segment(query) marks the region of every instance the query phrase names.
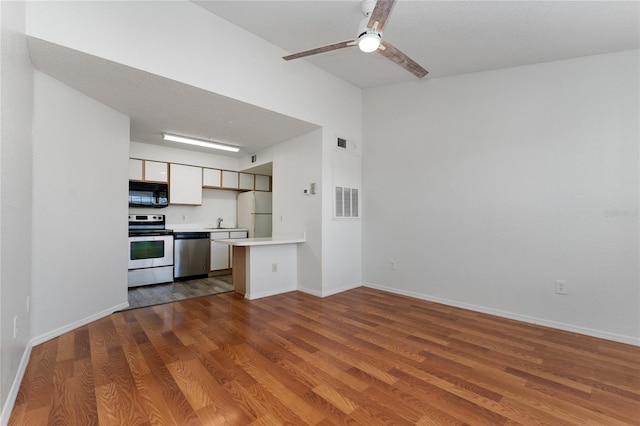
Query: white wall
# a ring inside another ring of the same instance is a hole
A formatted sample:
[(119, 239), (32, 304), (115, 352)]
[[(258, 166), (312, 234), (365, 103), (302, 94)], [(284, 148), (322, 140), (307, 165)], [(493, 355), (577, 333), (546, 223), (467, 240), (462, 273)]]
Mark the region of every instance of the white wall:
[[(326, 296), (357, 287), (362, 286), (361, 263), (354, 264), (354, 259), (362, 259), (362, 232), (361, 219), (341, 219), (335, 217), (335, 186), (355, 188), (362, 194), (362, 171), (361, 144), (358, 138), (347, 133), (337, 134), (325, 132), (323, 150), (323, 184), (324, 188), (323, 197), (323, 244), (322, 249), (323, 269), (323, 279), (322, 296)], [(349, 146), (354, 143), (357, 149), (346, 151), (337, 148), (337, 136), (349, 140)]]
[[(323, 186), (330, 185), (326, 178), (331, 172), (330, 153), (338, 134), (356, 140), (361, 140), (361, 90), (303, 61), (286, 62), (281, 59), (285, 51), (187, 1), (155, 2), (28, 2), (27, 7), (27, 33), (32, 36), (165, 77), (315, 124), (323, 128), (321, 161)], [(354, 249), (341, 251), (345, 257), (329, 256), (322, 266), (323, 271), (340, 271), (341, 275), (331, 272), (331, 281), (323, 282), (322, 287), (344, 288), (360, 282), (361, 260), (359, 247), (360, 221), (338, 224), (330, 222), (331, 198), (325, 193), (322, 201), (321, 216), (313, 215), (313, 227), (322, 228), (322, 251), (327, 254), (342, 249), (344, 232), (334, 232), (341, 228), (348, 228), (348, 242)], [(215, 44), (215, 54), (212, 54), (211, 40), (225, 40)], [(155, 54), (158, 46), (163, 46), (163, 54)], [(251, 52), (251, 55), (238, 55), (238, 52)]]
[(127, 208), (129, 141), (129, 118), (95, 101), (42, 73), (36, 71), (34, 81), (34, 110), (33, 127), (34, 149), (33, 199), (33, 336), (36, 343), (127, 305), (127, 227), (126, 222)]
[(237, 158), (190, 150), (182, 149), (166, 146), (130, 141), (130, 157), (163, 162), (171, 162), (196, 166), (229, 170), (238, 170), (239, 159)]
[[(363, 275), (369, 285), (402, 293), (640, 345), (639, 222), (639, 51), (616, 53), (365, 90), (364, 95), (365, 160), (364, 171), (365, 197)], [(568, 296), (554, 294), (555, 280), (567, 280)], [(392, 259), (398, 263), (395, 272), (387, 267)]]
[[(273, 146), (270, 152), (273, 163), (273, 235), (302, 232), (306, 232), (306, 243), (298, 245), (298, 278), (298, 290), (317, 295), (322, 295), (322, 195), (324, 190), (322, 186), (322, 128)], [(317, 187), (317, 195), (304, 195), (302, 190), (314, 181)]]
[[(285, 245), (277, 245), (255, 246), (249, 247), (246, 253), (246, 276), (247, 284), (245, 298), (251, 300), (297, 290), (297, 244), (287, 244)], [(277, 265), (277, 271), (273, 271), (273, 264)]]
[[(28, 353), (31, 324), (30, 315), (27, 311), (27, 298), (31, 293), (31, 232), (32, 204), (31, 200), (32, 164), (31, 119), (33, 107), (32, 94), (32, 69), (24, 35), (25, 19), (24, 2), (0, 2), (0, 355), (0, 424), (6, 424), (19, 384), (13, 380), (25, 370)], [(18, 332), (15, 340), (13, 334), (13, 317), (18, 319)]]
[[(332, 128), (332, 132), (347, 133), (360, 138), (361, 93), (360, 89), (304, 61), (287, 62), (280, 59), (288, 52), (224, 20), (189, 1), (105, 2), (83, 2), (49, 1), (27, 3), (27, 34), (32, 36), (162, 76), (289, 116)], [(252, 52), (243, 56), (237, 52)]]
[(203, 189), (202, 204), (198, 206), (184, 205), (169, 205), (168, 207), (160, 209), (138, 208), (128, 208), (130, 214), (165, 214), (166, 228), (170, 229), (183, 228), (204, 228), (217, 226), (217, 218), (223, 218), (222, 226), (228, 228), (237, 226), (237, 196), (238, 192), (234, 191), (225, 190)]

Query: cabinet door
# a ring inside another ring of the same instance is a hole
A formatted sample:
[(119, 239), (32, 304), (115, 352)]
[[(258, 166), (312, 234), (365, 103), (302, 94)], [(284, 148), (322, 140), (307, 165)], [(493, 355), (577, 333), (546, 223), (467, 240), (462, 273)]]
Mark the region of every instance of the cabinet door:
[(164, 162), (160, 162), (145, 160), (144, 165), (144, 181), (163, 182), (168, 182), (168, 164)]
[(270, 176), (262, 175), (255, 175), (255, 190), (260, 191), (269, 191), (271, 190), (270, 185)]
[(256, 175), (245, 173), (240, 173), (239, 176), (239, 188), (241, 189), (250, 190), (254, 190), (254, 176)]
[(221, 171), (217, 169), (212, 169), (204, 168), (203, 171), (203, 187), (221, 187)]
[(229, 171), (223, 170), (222, 173), (222, 187), (226, 188), (237, 189), (239, 183), (238, 172)]
[(202, 169), (198, 167), (175, 164), (170, 164), (170, 171), (169, 200), (170, 204), (202, 205)]
[(211, 232), (211, 244), (210, 257), (211, 255), (210, 263), (212, 271), (217, 270), (225, 269), (229, 269), (229, 245), (220, 243), (215, 243), (215, 240), (222, 239), (229, 239), (229, 232)]
[(143, 179), (143, 160), (129, 158), (129, 180), (142, 181)]

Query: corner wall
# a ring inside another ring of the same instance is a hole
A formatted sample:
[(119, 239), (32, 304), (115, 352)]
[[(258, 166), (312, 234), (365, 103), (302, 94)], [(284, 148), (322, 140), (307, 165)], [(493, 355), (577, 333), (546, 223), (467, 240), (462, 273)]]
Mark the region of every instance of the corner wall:
[(33, 130), (34, 146), (33, 211), (33, 339), (36, 344), (95, 319), (127, 306), (127, 208), (129, 141), (129, 118), (91, 99), (43, 73), (36, 71), (34, 81), (34, 109)]
[[(635, 50), (371, 89), (364, 91), (364, 176), (366, 203), (363, 243), (363, 277), (368, 285), (409, 295), (629, 343), (640, 344), (639, 210), (639, 52)], [(555, 294), (555, 280), (567, 280), (568, 295)], [(396, 261), (396, 270), (388, 268), (391, 261)]]
[[(0, 423), (6, 425), (30, 351), (31, 320), (26, 301), (31, 294), (31, 233), (32, 203), (31, 199), (32, 165), (31, 119), (33, 109), (32, 68), (24, 34), (25, 24), (25, 3), (16, 2), (0, 2), (0, 355)], [(14, 318), (17, 318), (17, 334), (14, 339)]]
[[(297, 255), (298, 259), (298, 289), (314, 295), (321, 295), (323, 278), (322, 271), (322, 193), (325, 189), (321, 187), (322, 175), (322, 128), (276, 145), (269, 149), (273, 163), (273, 235), (280, 234), (306, 232), (306, 243), (298, 245)], [(303, 195), (303, 188), (308, 187), (311, 182), (316, 182), (317, 190), (316, 195)]]
[[(283, 61), (282, 57), (288, 52), (230, 23), (189, 1), (116, 2), (52, 2), (27, 2), (27, 34), (31, 36), (168, 78), (318, 125), (323, 129), (323, 144), (320, 162), (322, 182), (326, 187), (325, 177), (332, 170), (326, 153), (337, 134), (361, 141), (361, 120), (362, 102), (360, 89), (304, 61)], [(341, 288), (354, 282), (361, 283), (360, 226), (360, 222), (351, 222), (349, 244), (357, 249), (344, 252), (348, 257), (323, 259), (323, 271), (348, 271), (346, 276), (332, 275), (333, 280), (323, 282), (323, 287)], [(330, 229), (335, 227), (329, 222), (331, 206), (324, 197), (319, 220), (314, 214), (309, 221), (321, 220), (315, 227)], [(341, 246), (342, 240), (332, 232), (322, 236), (323, 253)], [(213, 54), (210, 40), (225, 40), (225, 43), (218, 43)], [(158, 54), (157, 45), (163, 46), (163, 54)], [(238, 55), (238, 52), (251, 52), (251, 55)], [(302, 181), (305, 177), (305, 172), (298, 177)], [(338, 262), (334, 269), (333, 260)]]

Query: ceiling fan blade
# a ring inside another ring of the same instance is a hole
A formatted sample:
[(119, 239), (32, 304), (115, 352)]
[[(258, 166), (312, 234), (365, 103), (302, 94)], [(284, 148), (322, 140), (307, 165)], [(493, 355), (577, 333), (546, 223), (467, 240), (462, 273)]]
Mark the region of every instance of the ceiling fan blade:
[(417, 77), (422, 78), (428, 74), (428, 71), (406, 55), (389, 43), (384, 41), (380, 44), (385, 47), (383, 49), (381, 48), (377, 50), (377, 52), (399, 65)]
[(349, 40), (321, 47), (316, 48), (301, 52), (293, 54), (283, 57), (283, 59), (287, 61), (304, 57), (308, 56), (322, 53), (356, 45), (355, 40)]
[(381, 33), (384, 26), (394, 4), (395, 0), (378, 0), (372, 13), (368, 24), (368, 28), (372, 28), (377, 20), (378, 25), (375, 30)]

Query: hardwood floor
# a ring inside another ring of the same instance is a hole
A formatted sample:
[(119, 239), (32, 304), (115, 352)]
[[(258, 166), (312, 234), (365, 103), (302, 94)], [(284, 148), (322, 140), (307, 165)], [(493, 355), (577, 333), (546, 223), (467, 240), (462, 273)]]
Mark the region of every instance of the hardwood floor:
[(248, 302), (233, 292), (117, 313), (34, 347), (9, 425), (67, 424), (72, 425), (219, 425), (333, 424), (508, 425), (638, 425), (640, 417), (640, 348), (527, 324), (365, 288), (360, 288), (323, 299), (296, 292)]

